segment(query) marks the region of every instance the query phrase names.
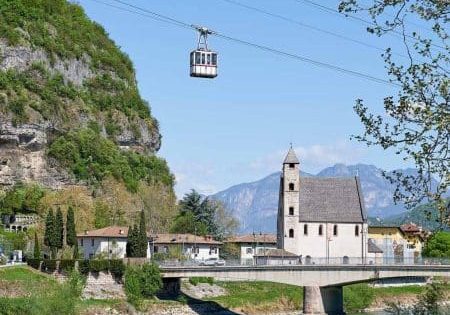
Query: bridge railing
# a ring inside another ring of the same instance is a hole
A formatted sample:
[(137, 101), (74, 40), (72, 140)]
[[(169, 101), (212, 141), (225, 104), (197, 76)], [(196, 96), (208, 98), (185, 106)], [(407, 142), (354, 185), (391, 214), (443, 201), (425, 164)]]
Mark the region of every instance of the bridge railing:
[(283, 265), (287, 266), (304, 265), (383, 265), (450, 265), (450, 260), (442, 258), (392, 257), (382, 257), (378, 259), (355, 257), (294, 257), (277, 257), (275, 258), (267, 258), (263, 259), (259, 258), (255, 259), (233, 259), (213, 261), (175, 259), (169, 260), (157, 261), (158, 265), (162, 267), (205, 267), (228, 266), (278, 266)]

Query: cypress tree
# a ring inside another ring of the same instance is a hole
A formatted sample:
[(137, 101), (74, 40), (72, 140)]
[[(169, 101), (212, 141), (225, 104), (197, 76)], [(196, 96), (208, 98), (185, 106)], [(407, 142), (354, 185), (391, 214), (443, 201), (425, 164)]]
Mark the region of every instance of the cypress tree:
[(139, 229), (137, 225), (135, 224), (134, 223), (133, 230), (131, 247), (131, 251), (132, 257), (139, 257)]
[(40, 259), (41, 253), (40, 254), (40, 249), (37, 233), (36, 231), (34, 237), (35, 238), (34, 241), (34, 251), (33, 258), (36, 259)]
[(64, 225), (63, 216), (60, 208), (58, 208), (55, 219), (54, 241), (54, 247), (58, 249), (62, 249), (64, 244)]
[(133, 226), (130, 226), (128, 230), (127, 240), (126, 249), (126, 253), (127, 257), (133, 257), (132, 249), (133, 245), (133, 234), (134, 236)]
[(137, 256), (140, 257), (146, 257), (147, 251), (147, 242), (148, 244), (146, 228), (145, 215), (144, 211), (142, 209), (140, 216), (140, 221), (138, 239), (138, 243), (137, 248), (138, 246), (138, 251)]
[(49, 247), (53, 247), (54, 224), (54, 220), (55, 220), (53, 212), (50, 208), (46, 218), (45, 228), (44, 239), (44, 244)]
[(73, 246), (77, 245), (77, 242), (75, 224), (74, 212), (73, 207), (69, 206), (67, 214), (66, 227), (66, 242), (68, 246)]

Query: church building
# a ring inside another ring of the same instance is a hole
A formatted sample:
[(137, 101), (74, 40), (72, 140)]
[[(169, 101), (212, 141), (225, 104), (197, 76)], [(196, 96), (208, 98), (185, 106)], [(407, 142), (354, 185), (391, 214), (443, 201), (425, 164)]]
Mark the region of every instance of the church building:
[(366, 261), (368, 227), (362, 192), (358, 176), (347, 178), (324, 178), (300, 176), (300, 163), (293, 149), (291, 147), (283, 163), (282, 174), (280, 179), (279, 206), (277, 221), (277, 247), (302, 257), (303, 263), (361, 263)]

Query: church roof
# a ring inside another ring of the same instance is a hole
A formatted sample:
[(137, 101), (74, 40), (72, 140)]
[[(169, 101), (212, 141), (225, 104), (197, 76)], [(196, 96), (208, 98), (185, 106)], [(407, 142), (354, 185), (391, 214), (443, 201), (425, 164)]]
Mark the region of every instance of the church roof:
[(284, 164), (289, 164), (293, 163), (295, 164), (299, 164), (299, 161), (294, 150), (291, 148), (290, 148), (283, 163)]
[(361, 223), (366, 221), (366, 216), (361, 188), (358, 177), (346, 178), (326, 178), (300, 177), (299, 200), (299, 221), (304, 222), (325, 222), (348, 223)]
[(374, 240), (370, 239), (368, 241), (368, 252), (371, 253), (383, 253), (383, 250), (378, 247), (373, 241)]

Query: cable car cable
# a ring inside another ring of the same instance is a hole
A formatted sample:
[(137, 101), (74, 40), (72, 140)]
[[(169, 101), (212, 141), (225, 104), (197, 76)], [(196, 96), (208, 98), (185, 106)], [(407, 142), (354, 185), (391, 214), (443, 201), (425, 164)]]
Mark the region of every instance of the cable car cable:
[[(400, 87), (401, 85), (385, 79), (378, 78), (374, 76), (357, 71), (348, 69), (342, 67), (308, 58), (300, 55), (283, 51), (273, 48), (232, 37), (215, 31), (211, 31), (211, 35), (230, 41), (252, 47), (286, 57), (315, 65), (315, 66), (329, 69), (354, 76), (366, 79), (374, 82), (379, 83)], [(195, 25), (189, 24), (161, 14), (128, 3), (121, 0), (111, 0), (116, 2), (150, 14), (150, 16), (146, 15), (130, 10), (126, 10), (128, 12), (134, 13), (160, 21), (170, 23), (170, 24), (185, 28), (189, 28), (197, 31), (197, 27)], [(118, 10), (124, 10), (123, 8), (115, 6)], [(95, 2), (104, 3), (98, 0), (90, 0)]]
[[(363, 23), (372, 26), (377, 26), (374, 22), (366, 20), (357, 16), (349, 14), (350, 13), (342, 13), (335, 9), (334, 8), (323, 5), (310, 0), (293, 0), (296, 2), (301, 3), (305, 3), (316, 8), (329, 13), (337, 14), (342, 17), (348, 17), (352, 19)], [(417, 40), (415, 37), (407, 34), (403, 34), (403, 33), (396, 30), (392, 30), (393, 33), (397, 35), (397, 37), (403, 38), (403, 36), (410, 39), (411, 40)], [(430, 45), (441, 49), (448, 50), (448, 47), (445, 47), (437, 44), (431, 43)]]
[(172, 22), (166, 19), (160, 18), (140, 12), (131, 10), (124, 7), (117, 6), (100, 0), (89, 0), (100, 4), (101, 4), (124, 11), (138, 15), (156, 20), (157, 21), (165, 22), (179, 27), (183, 27), (192, 30), (192, 28), (189, 24), (189, 26), (183, 26), (178, 23)]
[[(302, 22), (279, 14), (274, 13), (238, 2), (233, 0), (222, 0), (222, 1), (241, 7), (261, 13), (290, 23), (295, 24), (299, 26), (307, 28), (339, 38), (345, 40), (364, 46), (370, 48), (383, 52), (385, 52), (385, 49), (375, 45), (370, 44), (360, 40), (356, 39), (337, 33)], [(392, 52), (392, 54), (405, 58), (409, 59), (410, 57), (396, 52)]]

